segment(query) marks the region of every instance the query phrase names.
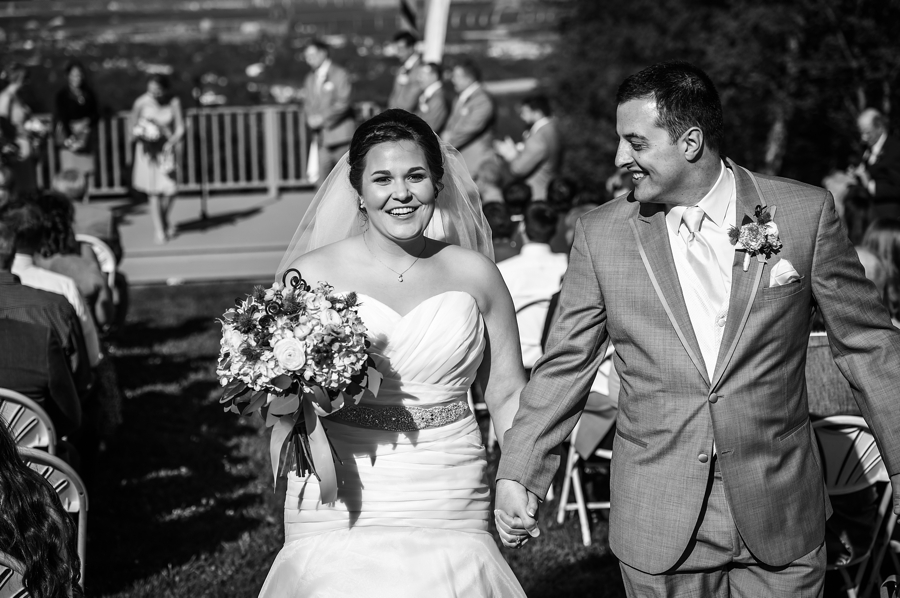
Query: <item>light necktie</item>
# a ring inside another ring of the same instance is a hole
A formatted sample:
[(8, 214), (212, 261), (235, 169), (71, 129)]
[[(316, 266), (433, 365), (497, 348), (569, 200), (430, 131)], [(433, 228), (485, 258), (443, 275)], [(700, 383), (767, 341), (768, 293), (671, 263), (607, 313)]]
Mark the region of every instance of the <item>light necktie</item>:
[(702, 208), (695, 206), (688, 208), (684, 214), (682, 220), (688, 230), (686, 241), (688, 262), (696, 274), (708, 298), (717, 312), (721, 309), (726, 300), (726, 292), (715, 254), (711, 246), (700, 231), (705, 213)]

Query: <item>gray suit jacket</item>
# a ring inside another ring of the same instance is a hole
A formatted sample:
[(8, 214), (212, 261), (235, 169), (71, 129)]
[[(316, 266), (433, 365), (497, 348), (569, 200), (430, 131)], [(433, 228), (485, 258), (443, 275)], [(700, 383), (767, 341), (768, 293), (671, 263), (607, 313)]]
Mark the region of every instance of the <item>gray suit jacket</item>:
[(493, 127), (495, 119), (495, 107), (492, 99), (480, 85), (464, 102), (460, 103), (458, 98), (455, 102), (442, 136), (445, 141), (460, 151), (470, 173), (474, 177), (482, 163), (489, 159), (493, 156)]
[(509, 164), (510, 171), (515, 178), (524, 178), (532, 190), (532, 200), (546, 200), (548, 184), (557, 176), (562, 160), (562, 149), (561, 136), (558, 124), (554, 117), (550, 121), (524, 140), (522, 151)]
[[(324, 123), (320, 130), (320, 143), (325, 149), (349, 143), (356, 128), (351, 102), (352, 86), (348, 72), (344, 68), (332, 63), (329, 68), (321, 88), (316, 85), (315, 71), (308, 73), (304, 82), (305, 98), (304, 109), (307, 115), (317, 114), (323, 117)], [(321, 175), (326, 176), (327, 172)]]
[(449, 114), (449, 108), (445, 90), (443, 84), (439, 89), (428, 98), (423, 101), (421, 94), (416, 104), (415, 114), (427, 122), (436, 133), (440, 135), (447, 121)]
[(416, 70), (422, 62), (420, 57), (411, 68), (407, 69), (401, 64), (395, 76), (391, 93), (388, 100), (388, 108), (397, 108), (412, 112), (416, 108), (417, 102), (422, 89), (415, 76)]
[[(819, 452), (810, 426), (804, 370), (813, 306), (822, 310), (836, 364), (854, 389), (855, 398), (876, 436), (889, 473), (900, 473), (900, 410), (897, 406), (900, 383), (900, 338), (856, 256), (827, 191), (784, 179), (751, 174), (729, 162), (737, 182), (736, 226), (749, 221), (757, 204), (773, 206), (784, 249), (768, 263), (752, 258), (748, 272), (742, 271), (743, 252), (735, 252), (730, 307), (713, 377), (708, 376), (681, 291), (666, 230), (664, 205), (636, 203), (630, 195), (612, 201), (579, 219), (560, 299), (560, 316), (525, 391), (512, 429), (505, 435), (504, 453), (497, 477), (516, 480), (543, 497), (559, 464), (553, 452), (573, 427), (608, 341), (615, 345), (614, 362), (621, 384), (611, 483), (610, 546), (619, 558), (631, 566), (654, 575), (672, 569), (687, 547), (698, 521), (710, 473), (714, 441), (729, 505), (742, 538), (758, 560), (777, 567), (808, 553), (822, 542), (830, 506), (824, 490)], [(789, 259), (802, 281), (768, 289), (769, 271), (777, 259)]]

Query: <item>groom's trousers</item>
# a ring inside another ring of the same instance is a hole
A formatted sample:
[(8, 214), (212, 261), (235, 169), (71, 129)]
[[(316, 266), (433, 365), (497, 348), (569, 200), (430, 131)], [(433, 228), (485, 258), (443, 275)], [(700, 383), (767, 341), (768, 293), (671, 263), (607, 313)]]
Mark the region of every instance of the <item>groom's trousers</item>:
[(826, 556), (824, 544), (797, 560), (783, 567), (770, 567), (756, 560), (745, 545), (733, 520), (725, 493), (721, 475), (716, 466), (707, 491), (707, 497), (699, 518), (698, 527), (685, 553), (672, 571), (656, 575), (646, 574), (621, 562), (620, 566), (627, 595), (632, 598), (665, 597), (694, 598), (754, 598), (788, 596), (795, 598), (822, 598)]

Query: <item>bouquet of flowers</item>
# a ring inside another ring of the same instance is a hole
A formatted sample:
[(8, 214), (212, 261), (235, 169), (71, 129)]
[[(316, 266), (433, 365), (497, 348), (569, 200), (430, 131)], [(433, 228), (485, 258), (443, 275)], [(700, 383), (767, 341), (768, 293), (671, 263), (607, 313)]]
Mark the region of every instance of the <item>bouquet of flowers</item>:
[(31, 117), (22, 125), (27, 135), (34, 141), (41, 141), (46, 138), (50, 130), (48, 125), (42, 120), (36, 117)]
[(156, 142), (163, 138), (162, 132), (159, 126), (152, 121), (146, 118), (140, 118), (132, 130), (132, 133), (134, 137), (143, 142)]
[(222, 336), (216, 373), (225, 391), (221, 400), (226, 410), (245, 416), (259, 411), (273, 431), (270, 447), (274, 474), (278, 472), (281, 451), (287, 440), (292, 441), (288, 459), (294, 461), (299, 475), (314, 474), (321, 482), (322, 502), (333, 502), (336, 496), (336, 484), (331, 449), (318, 418), (334, 413), (349, 401), (358, 402), (366, 390), (376, 395), (381, 379), (367, 350), (366, 328), (357, 313), (356, 293), (336, 294), (331, 286), (323, 282), (312, 289), (294, 268), (284, 273), (282, 283), (275, 282), (268, 290), (258, 285), (245, 299), (236, 299), (235, 307), (225, 312), (221, 320)]

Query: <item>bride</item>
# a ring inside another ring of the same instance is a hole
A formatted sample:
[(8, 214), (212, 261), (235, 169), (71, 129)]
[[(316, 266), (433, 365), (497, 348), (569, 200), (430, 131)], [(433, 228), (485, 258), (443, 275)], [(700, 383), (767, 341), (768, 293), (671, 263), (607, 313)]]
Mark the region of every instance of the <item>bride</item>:
[[(368, 394), (358, 406), (348, 406), (323, 421), (337, 456), (338, 495), (335, 503), (321, 504), (316, 478), (289, 474), (285, 513), (285, 544), (273, 563), (260, 597), (523, 597), (524, 593), (488, 531), (490, 492), (486, 477), (486, 454), (477, 424), (467, 402), (467, 392), (474, 383), (481, 387), (499, 439), (511, 425), (524, 381), (513, 303), (493, 260), (489, 229), (482, 215), (477, 191), (456, 150), (440, 142), (425, 121), (403, 110), (389, 110), (364, 123), (354, 134), (349, 153), (330, 174), (304, 217), (278, 272), (295, 267), (311, 285), (324, 280), (340, 291), (358, 293), (360, 315), (367, 327), (373, 358), (384, 379), (376, 398)], [(501, 526), (503, 540), (527, 540), (523, 533)]]

